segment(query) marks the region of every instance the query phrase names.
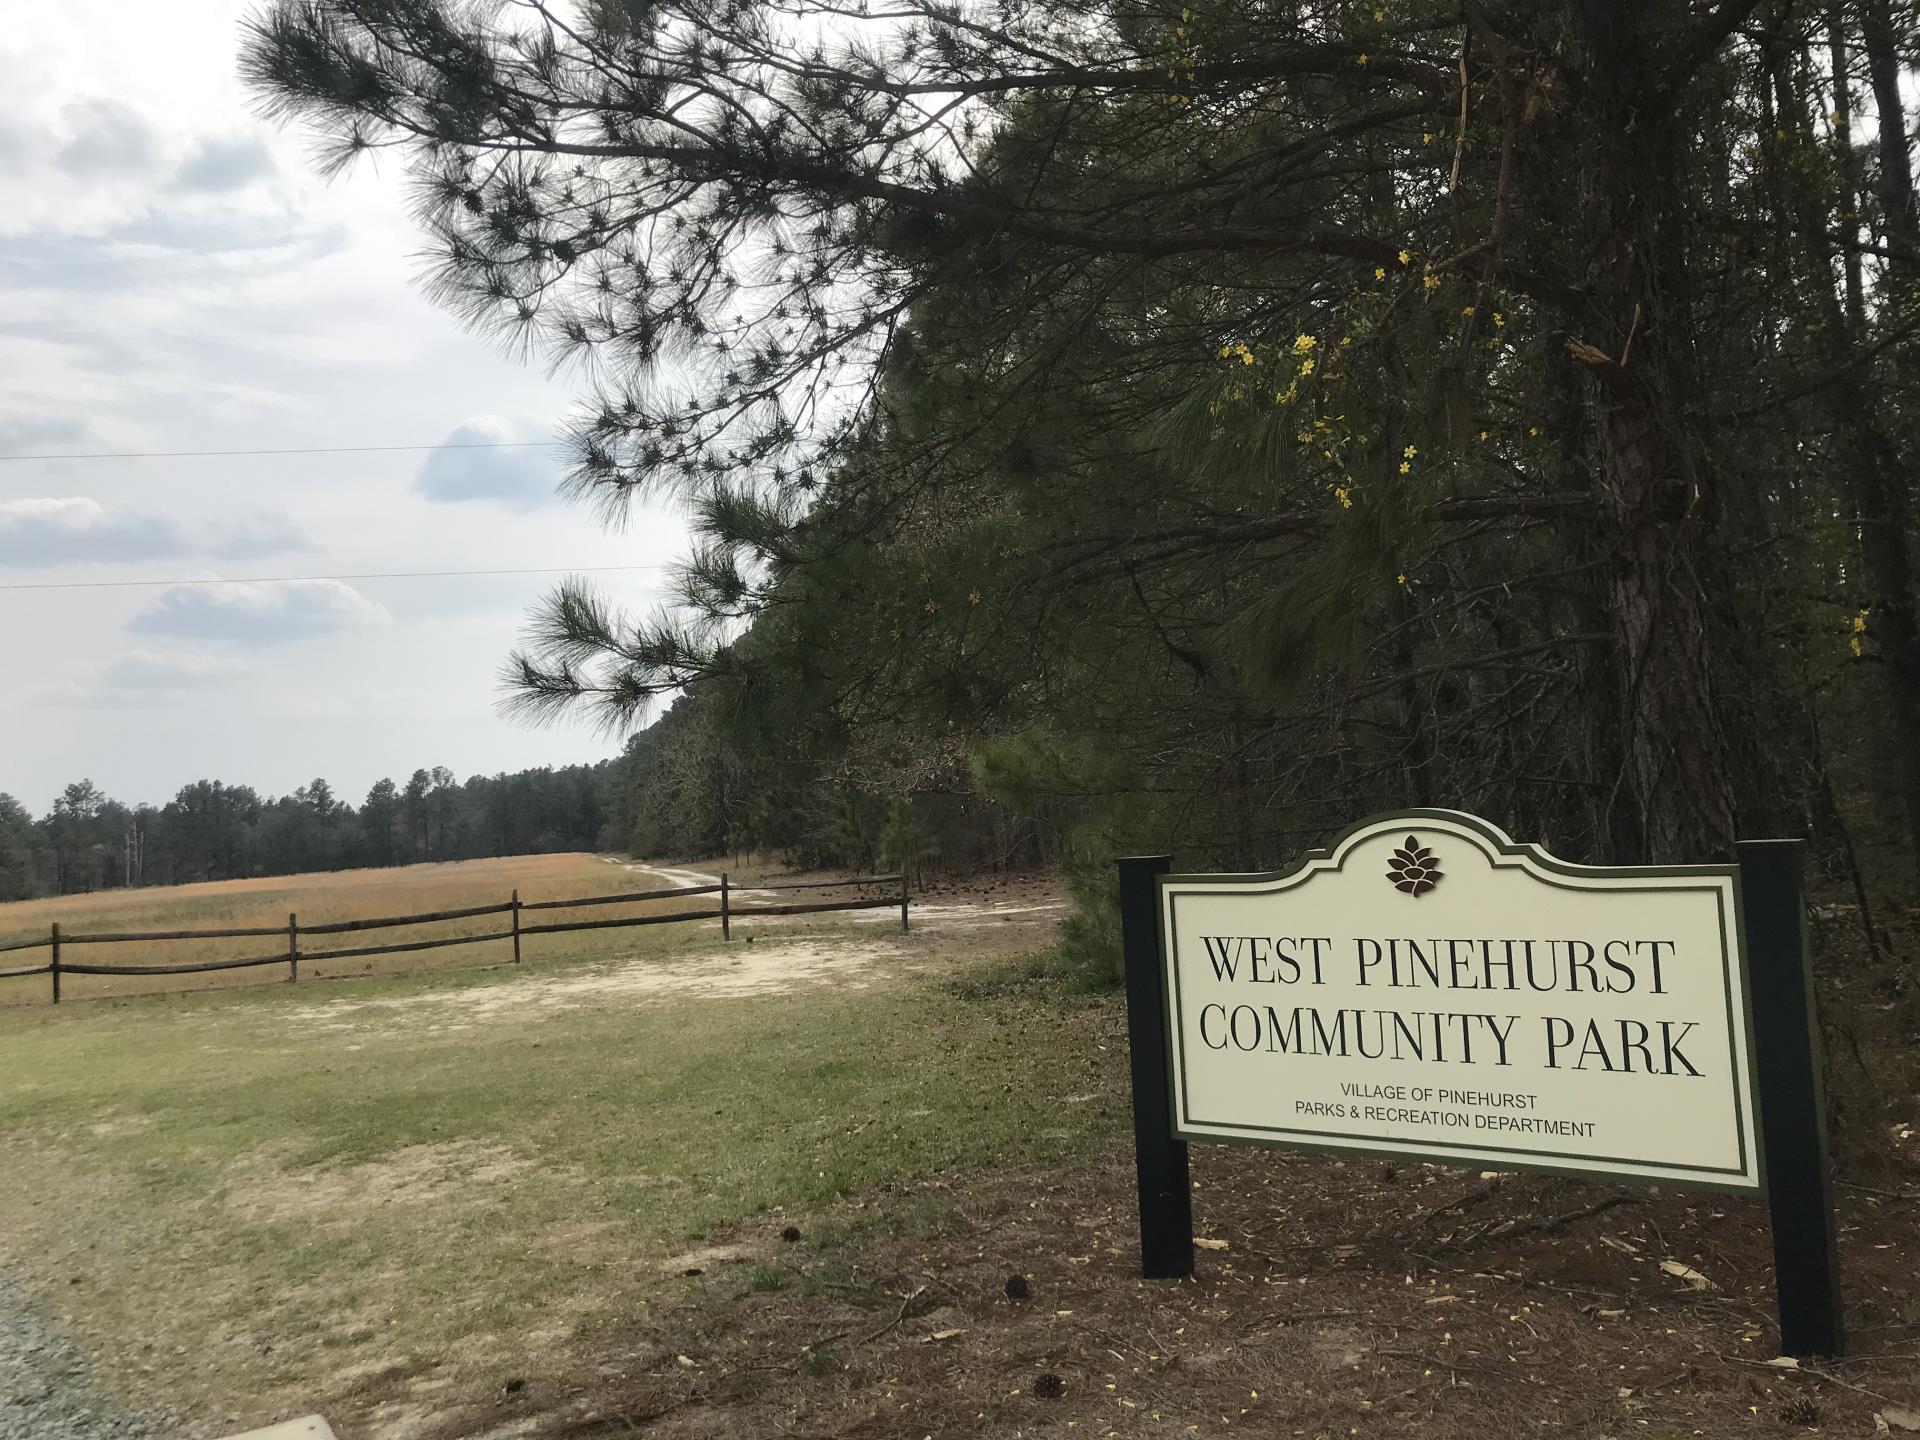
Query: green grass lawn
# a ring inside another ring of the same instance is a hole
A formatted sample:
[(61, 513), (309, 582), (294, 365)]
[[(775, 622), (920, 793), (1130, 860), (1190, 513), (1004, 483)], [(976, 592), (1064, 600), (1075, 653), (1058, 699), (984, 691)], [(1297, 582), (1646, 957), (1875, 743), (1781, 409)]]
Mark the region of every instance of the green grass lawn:
[[(1125, 1114), (1118, 1007), (1034, 986), (1016, 1002), (923, 970), (939, 939), (893, 937), (860, 988), (822, 986), (773, 996), (605, 995), (551, 1010), (532, 1002), (565, 967), (441, 974), (0, 1012), (0, 1262), (98, 1355), (101, 1378), (135, 1401), (160, 1391), (217, 1421), (234, 1395), (243, 1421), (299, 1396), (324, 1398), (383, 1365), (566, 1365), (639, 1330), (658, 1304), (688, 1286), (673, 1258), (716, 1235), (777, 1236), (780, 1213), (817, 1215), (889, 1181), (1074, 1157), (1113, 1137)], [(719, 949), (703, 938), (647, 963), (692, 964)], [(876, 944), (873, 930), (844, 928), (842, 944)], [(955, 975), (973, 964), (948, 940)]]

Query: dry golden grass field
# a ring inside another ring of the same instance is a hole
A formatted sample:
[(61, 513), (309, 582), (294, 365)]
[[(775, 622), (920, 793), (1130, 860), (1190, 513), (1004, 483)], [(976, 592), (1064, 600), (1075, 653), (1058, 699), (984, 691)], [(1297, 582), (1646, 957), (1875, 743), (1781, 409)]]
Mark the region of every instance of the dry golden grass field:
[[(668, 888), (663, 874), (575, 852), (319, 873), (66, 896), (0, 905), (0, 944), (45, 937), (56, 920), (66, 934), (284, 927), (292, 913), (303, 927), (353, 919), (438, 912), (505, 902), (517, 888), (523, 903)], [(66, 963), (153, 965), (193, 963), (281, 953), (285, 940), (268, 937), (63, 946)], [(496, 940), (479, 944), (330, 962), (301, 960), (301, 982), (351, 975), (389, 974), (511, 961), (511, 942)], [(287, 980), (285, 966), (148, 977), (70, 975), (63, 978), (63, 1000), (265, 984)], [(507, 916), (495, 914), (356, 934), (302, 937), (303, 951), (494, 933), (507, 927)], [(655, 942), (635, 938), (660, 932), (641, 927), (525, 937), (522, 951), (527, 960), (619, 955)], [(717, 908), (717, 897), (705, 895), (583, 910), (558, 909), (526, 915), (527, 924)], [(0, 980), (0, 1006), (48, 1002), (51, 990), (47, 976)], [(46, 963), (45, 948), (0, 954), (0, 970)], [(748, 864), (742, 878), (756, 877), (762, 869)]]

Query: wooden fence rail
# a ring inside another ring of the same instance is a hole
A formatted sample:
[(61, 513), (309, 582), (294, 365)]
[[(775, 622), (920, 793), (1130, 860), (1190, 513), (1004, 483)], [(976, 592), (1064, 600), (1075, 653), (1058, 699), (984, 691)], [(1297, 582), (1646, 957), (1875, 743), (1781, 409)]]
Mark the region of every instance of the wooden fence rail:
[[(300, 961), (334, 960), (511, 940), (513, 963), (520, 963), (522, 936), (719, 919), (723, 939), (729, 939), (733, 919), (759, 915), (792, 915), (899, 907), (902, 932), (909, 930), (909, 892), (905, 875), (857, 876), (834, 880), (753, 886), (744, 893), (898, 885), (897, 893), (851, 900), (814, 903), (740, 904), (741, 887), (733, 887), (723, 872), (719, 884), (526, 902), (514, 891), (508, 902), (425, 913), (301, 925), (292, 913), (284, 927), (240, 927), (160, 932), (64, 932), (58, 921), (51, 924), (48, 937), (0, 943), (0, 954), (46, 948), (50, 953), (45, 964), (0, 969), (0, 980), (49, 975), (52, 1003), (60, 1004), (62, 975), (126, 976), (191, 974), (279, 965), (288, 967), (288, 983), (298, 982)], [(270, 955), (208, 961), (139, 965), (91, 964), (72, 961), (64, 952), (73, 945), (274, 937), (286, 937), (286, 950)], [(302, 949), (301, 938), (414, 925), (428, 925), (494, 914), (511, 915), (510, 929), (388, 944), (325, 949)], [(603, 919), (525, 924), (523, 911), (568, 909), (717, 894), (718, 907)]]
[[(521, 908), (526, 910), (568, 908), (667, 898), (688, 897), (719, 893), (724, 887), (718, 884), (709, 886), (689, 887), (643, 892), (637, 892), (523, 903)], [(857, 882), (844, 881), (835, 883), (845, 884)]]

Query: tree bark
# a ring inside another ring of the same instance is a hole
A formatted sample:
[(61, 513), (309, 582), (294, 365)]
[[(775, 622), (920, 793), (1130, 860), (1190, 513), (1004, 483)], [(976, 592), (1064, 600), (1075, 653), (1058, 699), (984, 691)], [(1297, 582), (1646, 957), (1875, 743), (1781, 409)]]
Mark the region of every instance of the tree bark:
[(1894, 261), (1896, 272), (1904, 271), (1909, 279), (1920, 269), (1920, 213), (1916, 212), (1914, 189), (1900, 86), (1901, 61), (1889, 0), (1863, 0), (1861, 7), (1862, 38), (1877, 111), (1879, 159), (1877, 192), (1891, 249), (1907, 258)]
[(1631, 805), (1645, 858), (1656, 863), (1697, 862), (1727, 856), (1738, 829), (1730, 726), (1739, 722), (1721, 702), (1717, 680), (1730, 656), (1732, 638), (1716, 614), (1716, 502), (1710, 468), (1701, 462), (1691, 402), (1697, 388), (1686, 318), (1679, 147), (1672, 116), (1649, 111), (1642, 99), (1654, 89), (1662, 7), (1647, 0), (1615, 0), (1610, 5), (1570, 5), (1571, 59), (1582, 77), (1581, 94), (1567, 116), (1575, 140), (1578, 216), (1585, 242), (1582, 310), (1568, 315), (1568, 337), (1605, 351), (1608, 361), (1584, 366), (1585, 417), (1612, 566), (1608, 600), (1617, 663), (1623, 774), (1615, 792)]
[[(1827, 386), (1824, 392), (1832, 415), (1838, 490), (1850, 496), (1857, 519), (1861, 569), (1870, 634), (1884, 663), (1900, 794), (1911, 856), (1920, 864), (1920, 620), (1914, 605), (1914, 573), (1908, 531), (1912, 497), (1898, 447), (1868, 403), (1869, 387), (1852, 383)], [(1798, 238), (1803, 282), (1820, 322), (1816, 332), (1824, 365), (1838, 373), (1867, 342), (1833, 288), (1833, 246), (1828, 234), (1829, 199), (1804, 179), (1786, 174), (1779, 187), (1789, 197)], [(1770, 56), (1779, 122), (1794, 146), (1808, 153), (1816, 143), (1806, 100), (1792, 85), (1782, 56)], [(1849, 171), (1843, 169), (1839, 209), (1853, 206)], [(1897, 165), (1906, 167), (1904, 138), (1898, 144)], [(1892, 124), (1901, 128), (1897, 109)]]
[(1844, 7), (1836, 2), (1828, 12), (1828, 47), (1833, 86), (1833, 148), (1840, 181), (1839, 212), (1840, 232), (1849, 241), (1840, 257), (1844, 268), (1845, 308), (1848, 327), (1855, 338), (1864, 334), (1866, 327), (1865, 289), (1861, 254), (1857, 247), (1863, 190), (1858, 153), (1852, 140), (1854, 110), (1851, 74), (1851, 56)]

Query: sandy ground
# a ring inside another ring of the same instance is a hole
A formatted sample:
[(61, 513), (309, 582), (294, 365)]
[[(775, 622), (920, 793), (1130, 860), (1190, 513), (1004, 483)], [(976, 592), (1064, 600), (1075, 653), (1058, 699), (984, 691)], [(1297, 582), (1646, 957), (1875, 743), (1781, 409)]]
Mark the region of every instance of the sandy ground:
[[(522, 973), (496, 983), (381, 998), (327, 1000), (289, 1008), (285, 1018), (304, 1029), (348, 1031), (402, 1015), (436, 1031), (519, 1021), (572, 1008), (642, 998), (781, 994), (826, 985), (859, 990), (885, 976), (918, 973), (930, 967), (926, 939), (1005, 928), (1010, 939), (1029, 927), (1050, 927), (1066, 909), (1066, 901), (1022, 896), (1000, 901), (941, 901), (911, 907), (912, 931), (856, 940), (833, 936), (780, 938), (763, 932), (815, 921), (814, 916), (752, 916), (748, 909), (735, 912), (735, 940), (704, 954), (678, 959), (636, 958), (603, 969), (567, 975)], [(655, 875), (680, 889), (718, 882), (718, 877), (691, 870), (626, 864), (625, 868)], [(899, 916), (891, 909), (837, 916), (851, 923), (897, 926)], [(737, 890), (736, 897), (787, 898), (783, 892)]]

